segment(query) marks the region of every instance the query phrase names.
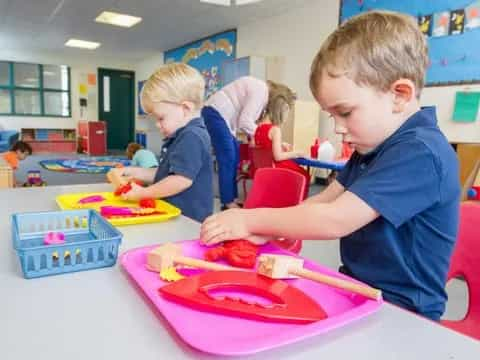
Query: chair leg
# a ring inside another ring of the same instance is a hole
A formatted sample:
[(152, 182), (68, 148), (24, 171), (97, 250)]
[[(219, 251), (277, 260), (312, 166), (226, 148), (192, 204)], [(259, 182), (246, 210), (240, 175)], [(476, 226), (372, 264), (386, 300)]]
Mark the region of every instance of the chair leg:
[(243, 185), (244, 197), (244, 201), (246, 200), (247, 196), (247, 191), (246, 184), (247, 178), (244, 178), (243, 181)]

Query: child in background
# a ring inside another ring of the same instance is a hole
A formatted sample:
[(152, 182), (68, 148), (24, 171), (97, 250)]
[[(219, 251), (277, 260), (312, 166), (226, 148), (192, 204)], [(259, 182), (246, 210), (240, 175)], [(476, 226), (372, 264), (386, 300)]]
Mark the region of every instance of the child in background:
[(185, 64), (174, 63), (162, 67), (151, 76), (142, 88), (141, 99), (143, 108), (156, 119), (156, 125), (165, 138), (161, 151), (158, 168), (129, 167), (113, 169), (118, 175), (123, 176), (128, 180), (133, 178), (152, 185), (143, 187), (133, 183), (130, 191), (123, 195), (126, 200), (139, 200), (143, 198), (162, 198), (180, 209), (184, 215), (200, 222), (213, 212), (213, 162), (210, 151), (211, 147), (210, 139), (200, 114), (203, 102), (205, 88), (204, 79), (197, 70)]
[(381, 289), (385, 300), (434, 320), (439, 320), (444, 311), (447, 298), (445, 290), (446, 278), (458, 231), (460, 189), (457, 157), (449, 143), (438, 127), (434, 108), (420, 108), (419, 101), (428, 62), (426, 39), (411, 16), (391, 12), (370, 11), (349, 19), (328, 37), (313, 61), (310, 78), (310, 89), (323, 110), (331, 114), (335, 122), (335, 130), (355, 151), (335, 181), (319, 194), (294, 207), (278, 209), (229, 210), (209, 217), (202, 225), (201, 240), (206, 244), (241, 238), (255, 239), (258, 243), (269, 240), (266, 236), (285, 238), (326, 240), (339, 238), (342, 264), (341, 271), (374, 287)]
[(127, 147), (126, 153), (129, 160), (131, 160), (131, 166), (146, 168), (155, 168), (159, 166), (158, 161), (154, 153), (148, 150), (142, 148), (141, 144), (135, 143), (130, 143)]
[(27, 156), (32, 154), (32, 150), (31, 146), (27, 143), (22, 141), (16, 141), (11, 147), (10, 151), (3, 153), (2, 155), (4, 159), (14, 171), (17, 169), (20, 161), (24, 160)]
[(243, 76), (228, 84), (208, 98), (202, 112), (210, 136), (217, 160), (220, 197), (223, 209), (240, 207), (236, 200), (238, 195), (237, 184), (237, 171), (240, 160), (239, 151), (239, 146), (236, 136), (237, 132), (241, 132), (252, 138), (256, 128), (256, 123), (267, 105), (269, 97), (269, 92), (273, 89), (285, 88), (286, 86), (269, 81), (260, 80), (250, 76)]
[(308, 172), (291, 159), (306, 156), (301, 152), (291, 151), (289, 144), (282, 143), (281, 125), (287, 120), (290, 108), (294, 107), (295, 95), (289, 88), (285, 88), (278, 91), (271, 91), (269, 97), (268, 103), (263, 115), (258, 123), (254, 137), (255, 147), (271, 150), (276, 167), (289, 169), (299, 173), (305, 177), (306, 182), (304, 199), (308, 196), (310, 177)]

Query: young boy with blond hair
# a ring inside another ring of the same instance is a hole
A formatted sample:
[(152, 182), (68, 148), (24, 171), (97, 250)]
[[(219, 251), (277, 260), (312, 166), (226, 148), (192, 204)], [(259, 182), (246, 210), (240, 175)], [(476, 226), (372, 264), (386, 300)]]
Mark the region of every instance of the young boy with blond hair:
[(447, 297), (444, 289), (451, 256), (457, 236), (460, 190), (457, 158), (452, 148), (438, 127), (434, 108), (421, 108), (419, 102), (428, 61), (426, 40), (413, 18), (402, 14), (380, 11), (373, 11), (351, 18), (328, 37), (313, 61), (310, 78), (310, 86), (315, 98), (324, 110), (333, 116), (336, 131), (355, 151), (345, 168), (325, 190), (298, 206), (281, 209), (232, 210), (211, 216), (202, 225), (201, 240), (208, 245), (231, 239), (251, 237), (258, 242), (267, 241), (267, 236), (303, 239), (330, 239), (341, 238), (340, 247), (343, 272), (383, 291), (384, 298), (388, 301), (437, 321), (444, 312)]
[(184, 215), (198, 221), (202, 221), (213, 212), (213, 184), (212, 180), (213, 166), (210, 139), (200, 114), (203, 103), (205, 84), (203, 78), (197, 70), (185, 64), (179, 63), (173, 63), (162, 67), (153, 74), (144, 85), (141, 95), (142, 105), (146, 112), (155, 118), (157, 127), (165, 138), (160, 155), (158, 168), (125, 167), (113, 170), (119, 175), (129, 179), (134, 178), (151, 185), (143, 188), (132, 182), (132, 189), (127, 193), (123, 195), (126, 200), (138, 200), (142, 198), (162, 198), (181, 209)]

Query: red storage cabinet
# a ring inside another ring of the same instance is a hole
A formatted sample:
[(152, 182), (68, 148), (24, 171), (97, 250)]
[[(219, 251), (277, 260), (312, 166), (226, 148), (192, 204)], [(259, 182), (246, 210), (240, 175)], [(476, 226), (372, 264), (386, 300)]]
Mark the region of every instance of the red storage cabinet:
[(106, 155), (107, 150), (106, 143), (107, 136), (106, 129), (106, 123), (102, 121), (78, 121), (78, 134), (82, 152), (92, 156), (97, 156)]

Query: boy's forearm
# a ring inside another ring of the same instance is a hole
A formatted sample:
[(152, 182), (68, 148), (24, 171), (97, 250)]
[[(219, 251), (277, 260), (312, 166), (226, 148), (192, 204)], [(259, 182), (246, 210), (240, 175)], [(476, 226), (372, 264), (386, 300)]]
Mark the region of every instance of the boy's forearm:
[(346, 189), (335, 179), (328, 187), (319, 193), (304, 200), (302, 204), (311, 203), (328, 203), (338, 198)]
[(187, 189), (192, 185), (192, 181), (184, 176), (178, 175), (170, 175), (156, 183), (144, 189), (147, 197), (156, 198), (162, 198), (172, 196), (177, 194)]
[(246, 217), (246, 221), (248, 229), (251, 233), (261, 235), (271, 235), (277, 237), (281, 237), (299, 239), (317, 239), (322, 240), (335, 239), (343, 235), (341, 221), (335, 216), (331, 214), (329, 203), (308, 203), (293, 207), (277, 209), (267, 208), (263, 208), (247, 210)]
[(152, 184), (154, 181), (155, 176), (157, 169), (158, 168), (149, 168), (131, 167), (127, 167), (126, 169), (125, 167), (124, 175), (128, 177), (132, 177), (145, 183)]

